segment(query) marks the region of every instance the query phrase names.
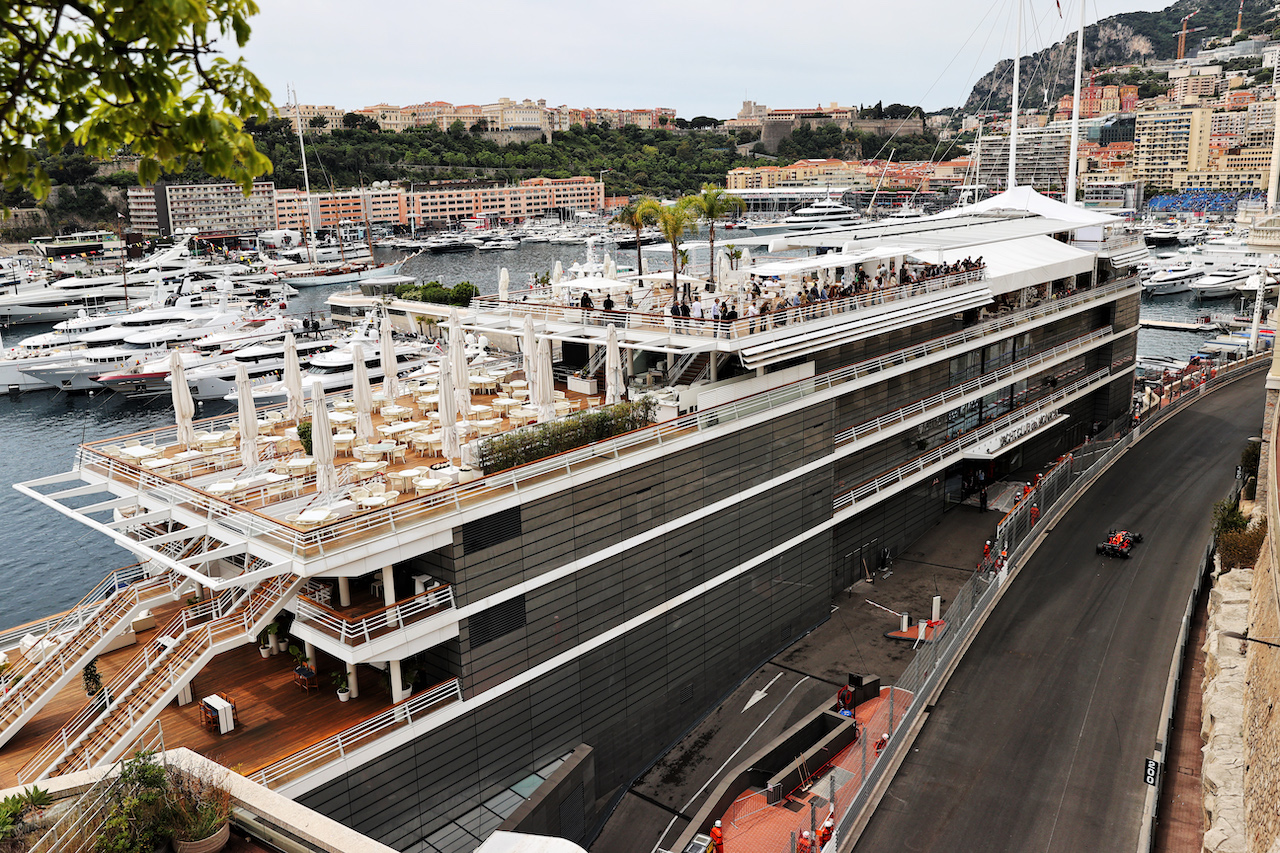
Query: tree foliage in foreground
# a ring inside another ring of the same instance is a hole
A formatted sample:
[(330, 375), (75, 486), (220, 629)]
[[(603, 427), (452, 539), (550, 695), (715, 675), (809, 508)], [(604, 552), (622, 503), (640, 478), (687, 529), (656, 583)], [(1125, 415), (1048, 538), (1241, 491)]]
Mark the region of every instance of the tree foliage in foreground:
[(56, 152), (73, 142), (93, 157), (110, 158), (126, 147), (141, 158), (138, 178), (145, 184), (156, 180), (164, 169), (179, 169), (195, 161), (206, 174), (232, 179), (249, 189), (254, 177), (270, 171), (271, 161), (260, 153), (243, 127), (244, 116), (265, 116), (271, 95), (240, 60), (220, 56), (218, 47), (230, 41), (243, 48), (250, 34), (248, 18), (259, 10), (253, 0), (44, 0), (6, 0), (0, 6), (0, 171), (5, 190), (28, 190), (38, 199), (46, 196), (52, 179), (41, 162), (28, 153), (34, 142)]

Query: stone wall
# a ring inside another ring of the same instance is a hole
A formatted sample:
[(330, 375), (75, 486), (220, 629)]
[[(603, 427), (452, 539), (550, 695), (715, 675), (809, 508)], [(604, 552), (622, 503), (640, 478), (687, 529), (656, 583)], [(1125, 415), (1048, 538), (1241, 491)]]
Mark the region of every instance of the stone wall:
[[(1251, 853), (1264, 853), (1276, 849), (1280, 833), (1280, 748), (1280, 713), (1275, 706), (1280, 703), (1280, 650), (1256, 643), (1247, 643), (1247, 690), (1244, 697), (1244, 740), (1246, 761), (1244, 775), (1244, 816), (1248, 831), (1247, 850)], [(1280, 612), (1277, 608), (1276, 566), (1269, 549), (1265, 546), (1255, 571), (1249, 614), (1249, 636), (1274, 642), (1280, 635)]]
[(1253, 571), (1237, 569), (1218, 576), (1209, 595), (1201, 736), (1204, 743), (1202, 777), (1205, 831), (1203, 848), (1206, 853), (1246, 853), (1244, 791), (1243, 706), (1246, 660), (1241, 640), (1223, 637), (1223, 631), (1244, 632), (1248, 624), (1249, 596)]

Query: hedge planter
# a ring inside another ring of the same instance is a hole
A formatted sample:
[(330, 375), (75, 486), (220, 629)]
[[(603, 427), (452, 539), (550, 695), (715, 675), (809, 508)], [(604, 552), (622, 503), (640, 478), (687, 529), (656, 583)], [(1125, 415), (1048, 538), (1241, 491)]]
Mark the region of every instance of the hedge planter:
[(212, 835), (203, 839), (192, 841), (173, 840), (175, 853), (217, 853), (225, 847), (229, 841), (230, 823), (224, 823), (221, 828)]

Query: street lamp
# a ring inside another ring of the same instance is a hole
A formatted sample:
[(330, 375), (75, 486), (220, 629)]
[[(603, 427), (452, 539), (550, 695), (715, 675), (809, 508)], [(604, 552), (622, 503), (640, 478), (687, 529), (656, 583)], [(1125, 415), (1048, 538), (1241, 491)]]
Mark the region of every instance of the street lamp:
[(1253, 642), (1275, 648), (1280, 648), (1280, 644), (1267, 641), (1273, 639), (1280, 639), (1280, 638), (1270, 638), (1262, 639), (1249, 637), (1242, 633), (1231, 631), (1224, 631), (1221, 636), (1225, 637), (1249, 642)]

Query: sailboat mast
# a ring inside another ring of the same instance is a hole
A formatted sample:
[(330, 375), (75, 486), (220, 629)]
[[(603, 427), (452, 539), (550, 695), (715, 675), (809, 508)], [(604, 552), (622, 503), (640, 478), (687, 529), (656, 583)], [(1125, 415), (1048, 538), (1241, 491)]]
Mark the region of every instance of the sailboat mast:
[(308, 261), (313, 264), (315, 260), (312, 239), (315, 234), (315, 225), (312, 214), (309, 180), (301, 120), (296, 88), (292, 92), (294, 104), (304, 180), (304, 186), (306, 194), (307, 220), (310, 233), (304, 238), (308, 248)]
[(1016, 156), (1018, 129), (1018, 115), (1020, 76), (1020, 59), (1022, 31), (1023, 0), (1016, 0), (1018, 8), (1015, 46), (1014, 69), (1011, 109), (1011, 120), (1007, 182), (1007, 189), (1012, 189), (1017, 185), (1016, 176)]
[(1073, 103), (1072, 109), (1069, 163), (1065, 200), (1067, 204), (1074, 204), (1076, 200), (1079, 136), (1080, 102), (1085, 21), (1085, 1), (1080, 0), (1080, 23), (1077, 38)]

